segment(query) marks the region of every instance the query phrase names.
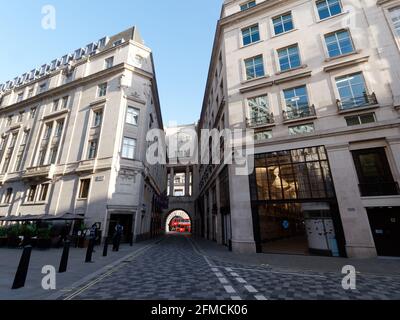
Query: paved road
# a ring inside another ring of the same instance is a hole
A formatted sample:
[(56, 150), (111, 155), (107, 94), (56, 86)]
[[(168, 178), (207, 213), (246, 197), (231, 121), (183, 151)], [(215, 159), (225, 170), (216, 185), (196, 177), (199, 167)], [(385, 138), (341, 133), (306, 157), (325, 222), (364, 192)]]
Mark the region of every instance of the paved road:
[(357, 277), (357, 290), (345, 291), (341, 285), (343, 274), (328, 272), (323, 273), (313, 272), (292, 272), (260, 266), (253, 266), (242, 263), (225, 262), (214, 256), (211, 258), (199, 250), (194, 240), (186, 236), (167, 236), (157, 243), (148, 245), (137, 251), (120, 264), (98, 277), (85, 284), (66, 293), (61, 299), (74, 300), (156, 300), (252, 300), (305, 299), (309, 300), (322, 299), (400, 299), (400, 277), (395, 276), (389, 277), (382, 276), (362, 275)]

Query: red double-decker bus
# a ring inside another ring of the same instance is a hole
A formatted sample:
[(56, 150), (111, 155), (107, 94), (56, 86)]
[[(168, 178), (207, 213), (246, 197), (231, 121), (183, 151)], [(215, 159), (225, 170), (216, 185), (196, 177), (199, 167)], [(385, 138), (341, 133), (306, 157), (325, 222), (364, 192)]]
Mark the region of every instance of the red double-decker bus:
[(170, 231), (175, 232), (184, 233), (189, 232), (190, 234), (191, 230), (191, 223), (189, 219), (177, 218), (179, 217), (172, 219), (170, 223)]

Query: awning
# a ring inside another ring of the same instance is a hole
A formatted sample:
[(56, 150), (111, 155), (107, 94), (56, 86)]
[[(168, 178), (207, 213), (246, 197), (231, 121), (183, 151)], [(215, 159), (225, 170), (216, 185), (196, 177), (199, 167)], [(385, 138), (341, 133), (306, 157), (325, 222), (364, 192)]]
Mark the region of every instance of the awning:
[(40, 221), (43, 215), (25, 215), (23, 216), (12, 216), (4, 217), (0, 218), (0, 221), (18, 222), (29, 221)]
[(66, 213), (64, 214), (55, 216), (51, 215), (46, 215), (42, 216), (42, 220), (49, 221), (69, 221), (80, 220), (84, 220), (85, 218), (79, 215), (74, 214), (70, 213)]

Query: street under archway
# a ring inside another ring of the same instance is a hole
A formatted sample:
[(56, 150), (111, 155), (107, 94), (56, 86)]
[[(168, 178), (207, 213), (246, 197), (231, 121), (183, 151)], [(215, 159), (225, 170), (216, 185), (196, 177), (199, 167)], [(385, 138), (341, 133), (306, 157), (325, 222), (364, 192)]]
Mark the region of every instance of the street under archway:
[(190, 217), (185, 211), (181, 210), (173, 210), (167, 217), (165, 227), (166, 233), (191, 233), (192, 231), (192, 222)]

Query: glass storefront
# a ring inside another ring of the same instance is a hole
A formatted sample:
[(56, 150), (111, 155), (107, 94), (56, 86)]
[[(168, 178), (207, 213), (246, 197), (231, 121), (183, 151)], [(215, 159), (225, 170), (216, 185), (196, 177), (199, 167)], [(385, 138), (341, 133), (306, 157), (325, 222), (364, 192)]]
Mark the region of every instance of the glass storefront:
[(255, 214), (258, 242), (261, 251), (266, 252), (302, 254), (308, 254), (312, 253), (337, 256), (339, 253), (337, 237), (338, 214), (333, 183), (325, 147), (313, 147), (293, 150), (276, 152), (256, 155), (255, 164), (255, 171), (251, 179), (251, 186), (253, 209)]

